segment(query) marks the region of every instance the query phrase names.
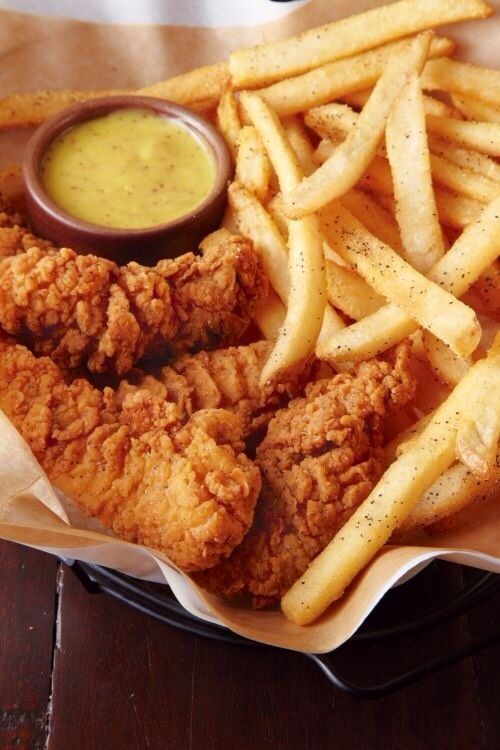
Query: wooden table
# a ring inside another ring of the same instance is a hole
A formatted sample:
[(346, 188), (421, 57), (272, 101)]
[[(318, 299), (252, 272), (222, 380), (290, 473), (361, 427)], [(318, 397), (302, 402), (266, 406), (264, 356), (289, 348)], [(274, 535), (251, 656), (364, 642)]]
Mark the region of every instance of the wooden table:
[[(45, 748), (49, 750), (218, 749), (258, 750), (262, 748), (360, 750), (429, 750), (445, 748), (461, 750), (493, 750), (500, 747), (500, 713), (498, 706), (500, 646), (492, 647), (479, 655), (385, 699), (360, 702), (333, 689), (310, 662), (298, 655), (272, 650), (257, 650), (218, 644), (172, 630), (105, 595), (89, 595), (71, 571), (50, 556), (0, 541), (0, 749)], [(370, 679), (389, 675), (392, 668), (418, 660), (427, 651), (467, 642), (469, 635), (493, 627), (500, 621), (500, 601), (495, 599), (479, 607), (475, 613), (441, 627), (423, 643), (408, 638), (392, 650), (389, 664), (383, 647), (348, 648), (341, 654), (344, 668)], [(464, 572), (450, 564), (439, 578), (437, 596), (459, 589)], [(422, 588), (430, 585), (424, 574), (420, 576)]]

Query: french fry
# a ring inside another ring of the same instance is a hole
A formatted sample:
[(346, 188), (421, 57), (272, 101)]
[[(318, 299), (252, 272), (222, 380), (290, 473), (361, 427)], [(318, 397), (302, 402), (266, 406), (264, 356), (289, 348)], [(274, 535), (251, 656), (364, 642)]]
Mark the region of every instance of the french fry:
[(297, 156), (300, 165), (306, 177), (316, 169), (316, 164), (313, 157), (314, 153), (314, 149), (312, 145), (307, 132), (301, 119), (298, 115), (293, 115), (283, 120), (283, 126), (290, 142)]
[(500, 470), (496, 471), (493, 477), (480, 478), (461, 463), (457, 462), (444, 472), (422, 496), (411, 512), (401, 525), (394, 536), (396, 542), (400, 535), (419, 528), (430, 525), (450, 516), (493, 493), (500, 485)]
[(474, 286), (474, 290), (480, 297), (490, 315), (496, 318), (500, 318), (500, 263), (497, 259), (493, 264), (480, 275)]
[(462, 378), (472, 364), (471, 358), (461, 358), (456, 355), (441, 341), (428, 331), (423, 331), (423, 342), (426, 352), (429, 364), (436, 375), (444, 384), (451, 386), (455, 386)]
[(268, 156), (256, 130), (253, 126), (244, 126), (240, 132), (237, 143), (236, 176), (240, 183), (254, 193), (260, 201), (264, 201), (268, 192), (271, 175), (271, 167)]
[[(261, 382), (266, 383), (284, 369), (300, 361), (313, 350), (323, 322), (326, 299), (326, 286), (324, 270), (323, 241), (316, 216), (288, 223), (288, 233), (290, 288), (286, 318), (279, 336), (261, 375)], [(241, 102), (247, 115), (258, 132), (277, 175), (281, 192), (285, 194), (296, 186), (303, 176), (297, 157), (276, 114), (257, 95), (247, 93), (241, 95)]]
[(271, 198), (266, 205), (266, 209), (270, 215), (284, 238), (288, 238), (288, 220), (284, 215), (281, 208), (281, 195), (278, 194)]
[(224, 137), (227, 144), (232, 154), (234, 160), (236, 160), (238, 138), (242, 127), (239, 115), (238, 105), (233, 91), (227, 89), (221, 96), (217, 107), (216, 120), (218, 128)]
[(492, 393), (482, 393), (482, 402), (479, 406), (476, 414), (472, 415), (461, 423), (458, 430), (456, 448), (457, 458), (477, 476), (481, 478), (487, 478), (492, 476), (495, 470), (498, 443), (500, 432), (500, 392), (498, 389)]
[(476, 173), (490, 180), (492, 180), (500, 184), (500, 165), (493, 159), (476, 151), (461, 148), (441, 140), (434, 137), (429, 137), (429, 148), (432, 153), (468, 170)]
[(471, 223), (477, 220), (484, 206), (479, 202), (435, 187), (435, 195), (439, 218), (443, 224), (459, 229), (463, 229)]
[(270, 289), (266, 298), (261, 300), (254, 311), (253, 318), (266, 339), (275, 342), (278, 337), (286, 316), (286, 308), (272, 289)]
[(10, 95), (0, 100), (0, 130), (37, 126), (70, 105), (98, 97), (131, 93), (167, 99), (176, 103), (190, 106), (215, 104), (230, 82), (228, 69), (225, 63), (203, 67), (134, 91), (119, 90), (97, 91), (76, 91), (60, 90)]
[(459, 120), (451, 118), (439, 117), (432, 115), (427, 115), (426, 120), (428, 131), (440, 137), (471, 149), (493, 156), (500, 156), (500, 124), (496, 123), (482, 122)]
[(311, 564), (305, 573), (284, 596), (281, 603), (283, 612), (291, 621), (301, 625), (309, 624), (319, 617), (331, 603), (340, 597), (353, 579), (374, 556), (409, 515), (421, 497), (454, 461), (456, 440), (465, 406), (469, 410), (478, 404), (480, 390), (500, 390), (500, 341), (490, 352), (487, 358), (475, 364), (460, 382), (448, 398), (437, 410), (423, 431), (386, 471), (368, 497), (358, 508), (329, 544)]
[(467, 19), (488, 17), (492, 10), (480, 0), (455, 0), (451, 2), (444, 0), (401, 0), (395, 3), (308, 30), (297, 36), (234, 52), (230, 57), (229, 65), (233, 81), (236, 86), (253, 88), (306, 71), (333, 60), (350, 56), (385, 43), (435, 26)]
[(344, 195), (340, 201), (342, 205), (346, 208), (374, 235), (401, 255), (402, 247), (398, 227), (391, 214), (381, 206), (369, 195), (361, 190), (353, 188)]
[(238, 182), (232, 182), (228, 189), (228, 203), (232, 209), (234, 218), (239, 232), (251, 239), (262, 260), (264, 270), (271, 284), (283, 302), (287, 304), (290, 288), (290, 277), (288, 269), (288, 253), (286, 243), (271, 217), (256, 197), (246, 188)]
[[(500, 123), (500, 101), (496, 106), (468, 96), (461, 96), (457, 94), (451, 94), (451, 98), (454, 105), (459, 111), (469, 119), (479, 121), (496, 123)], [(437, 112), (431, 114), (442, 114)]]
[(440, 60), (432, 60), (427, 63), (422, 78), (423, 89), (445, 91), (479, 100), (498, 108), (500, 101), (500, 71), (487, 69), (465, 62), (444, 58)]
[[(452, 108), (440, 100), (428, 95), (423, 95), (425, 113), (439, 116), (454, 117), (461, 119), (461, 110)], [(372, 89), (366, 89), (364, 90), (347, 94), (341, 97), (341, 101), (346, 104), (355, 109), (362, 109), (371, 94)], [(483, 118), (474, 118), (478, 120)]]
[(344, 328), (345, 324), (342, 319), (330, 304), (327, 303), (325, 306), (323, 322), (317, 341), (317, 347), (321, 348), (324, 341), (328, 341), (333, 335)]
[[(500, 241), (500, 198), (496, 198), (492, 203), (484, 208), (477, 221), (468, 225), (449, 251), (442, 257), (428, 275), (437, 285), (460, 298), (479, 277), (497, 258)], [(340, 361), (355, 361), (372, 357), (389, 348), (413, 333), (418, 326), (398, 308), (390, 304), (381, 308), (371, 315), (347, 327), (330, 340), (328, 351), (324, 348), (322, 352), (323, 358), (333, 362)], [(460, 356), (468, 356), (463, 351)]]
[(463, 195), (476, 201), (487, 203), (494, 199), (500, 193), (500, 185), (492, 180), (477, 173), (453, 163), (432, 152), (430, 158), (433, 179), (440, 184)]
[(355, 320), (359, 320), (374, 312), (387, 302), (385, 298), (378, 294), (357, 274), (352, 270), (327, 259), (326, 266), (326, 275), (328, 299), (330, 303), (347, 315)]
[(430, 269), (444, 253), (444, 244), (434, 195), (431, 175), (430, 158), (425, 129), (425, 114), (422, 94), (418, 75), (412, 74), (397, 99), (387, 120), (386, 133), (386, 147), (392, 174), (396, 204), (396, 216), (400, 229), (403, 249), (402, 256), (415, 268), (423, 273)]
[(392, 199), (394, 194), (394, 189), (391, 171), (387, 160), (379, 156), (375, 156), (371, 163), (359, 181), (359, 185), (378, 195), (385, 196)]
[[(390, 59), (401, 54), (408, 42), (398, 41), (345, 60), (340, 60), (328, 64), (297, 77), (284, 80), (258, 91), (259, 95), (282, 117), (295, 114), (340, 98), (346, 94), (364, 89), (375, 84), (383, 72)], [(429, 52), (429, 57), (450, 54), (455, 44), (450, 40), (442, 37), (434, 37)]]
[(446, 343), (458, 356), (468, 356), (476, 347), (480, 338), (480, 327), (473, 311), (439, 286), (428, 280), (407, 263), (390, 248), (372, 235), (347, 211), (339, 205), (332, 204), (320, 212), (321, 228), (326, 239), (344, 259), (350, 263), (378, 294), (384, 296), (410, 317)]
[(431, 39), (431, 32), (427, 32), (417, 37), (406, 45), (399, 54), (392, 57), (378, 81), (367, 104), (357, 118), (356, 125), (349, 133), (345, 141), (340, 144), (329, 159), (311, 175), (303, 180), (293, 191), (283, 196), (284, 203), (283, 208), (285, 215), (297, 219), (309, 214), (325, 205), (330, 201), (340, 197), (353, 187), (371, 162), (382, 138), (387, 119), (392, 108), (409, 75), (414, 73), (418, 76), (426, 61)]

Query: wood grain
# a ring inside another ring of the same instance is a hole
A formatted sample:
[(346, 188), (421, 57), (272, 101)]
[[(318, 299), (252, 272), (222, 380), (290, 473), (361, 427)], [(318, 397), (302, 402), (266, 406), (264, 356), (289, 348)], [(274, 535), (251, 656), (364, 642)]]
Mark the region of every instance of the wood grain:
[(51, 685), (51, 668), (53, 649), (57, 560), (48, 555), (0, 540), (0, 745), (1, 749), (12, 748), (43, 749), (46, 736), (46, 724)]

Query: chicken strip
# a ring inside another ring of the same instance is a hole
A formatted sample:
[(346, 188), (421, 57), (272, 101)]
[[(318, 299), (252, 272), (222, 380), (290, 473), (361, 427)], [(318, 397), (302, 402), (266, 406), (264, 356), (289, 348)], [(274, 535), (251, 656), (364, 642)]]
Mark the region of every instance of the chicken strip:
[[(80, 255), (67, 248), (55, 250), (42, 241), (17, 255), (12, 252), (13, 233), (24, 231), (15, 226), (0, 228), (0, 246), (10, 246), (11, 256), (0, 258), (0, 326), (5, 333), (16, 336), (38, 353), (49, 355), (66, 366), (74, 368), (86, 363), (90, 371), (124, 373), (140, 358), (170, 357), (188, 351), (234, 343), (242, 336), (249, 324), (254, 306), (267, 292), (267, 281), (251, 242), (241, 237), (219, 232), (217, 242), (210, 244), (200, 257), (190, 252), (173, 260), (162, 260), (153, 269), (134, 262), (121, 267), (108, 260), (90, 255)], [(21, 241), (23, 247), (34, 238), (22, 234)]]
[(243, 435), (248, 436), (267, 424), (277, 409), (285, 405), (291, 398), (300, 394), (304, 388), (312, 367), (307, 363), (290, 371), (281, 382), (260, 386), (260, 377), (263, 367), (272, 348), (272, 342), (260, 341), (249, 345), (182, 356), (171, 365), (149, 374), (135, 370), (120, 383), (115, 394), (119, 404), (129, 394), (141, 389), (146, 389), (158, 397), (177, 403), (181, 413), (187, 417), (196, 411), (206, 408), (224, 408), (238, 415), (243, 422)]
[(310, 563), (329, 542), (373, 488), (384, 470), (382, 420), (388, 409), (405, 404), (414, 394), (415, 380), (409, 370), (409, 346), (403, 345), (398, 350), (393, 361), (373, 360), (360, 364), (355, 374), (345, 373), (313, 383), (307, 388), (305, 397), (296, 399), (286, 408), (278, 412), (270, 424), (267, 436), (257, 450), (256, 464), (261, 468), (263, 486), (252, 528), (230, 557), (209, 571), (197, 575), (196, 580), (210, 592), (226, 597), (252, 597), (254, 606), (263, 606), (278, 600), (304, 572)]
[(178, 407), (145, 391), (130, 394), (118, 408), (109, 388), (101, 392), (82, 379), (66, 385), (57, 366), (49, 358), (36, 358), (24, 347), (0, 341), (0, 406), (27, 442), (54, 485), (74, 499), (86, 514), (97, 518), (121, 538), (163, 551), (180, 569), (194, 571), (212, 566), (231, 553), (250, 526), (261, 482), (258, 468), (242, 453), (241, 425), (237, 416), (220, 409), (200, 411), (183, 424)]

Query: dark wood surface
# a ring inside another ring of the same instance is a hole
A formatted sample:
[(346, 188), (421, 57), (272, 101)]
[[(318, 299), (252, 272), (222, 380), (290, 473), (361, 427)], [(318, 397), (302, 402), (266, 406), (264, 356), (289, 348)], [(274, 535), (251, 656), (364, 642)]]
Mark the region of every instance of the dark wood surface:
[[(359, 701), (333, 689), (309, 660), (295, 654), (222, 645), (173, 630), (104, 595), (88, 594), (72, 572), (45, 554), (0, 541), (0, 748), (46, 748), (50, 750), (86, 750), (143, 748), (207, 750), (225, 748), (256, 750), (260, 748), (362, 750), (429, 750), (447, 748), (462, 750), (493, 750), (500, 747), (500, 713), (498, 705), (500, 646), (494, 646), (477, 656), (391, 696), (373, 701)], [(382, 679), (402, 667), (448, 647), (466, 643), (469, 637), (500, 624), (500, 601), (493, 599), (468, 615), (438, 628), (424, 639), (407, 638), (390, 645), (348, 646), (335, 656), (342, 669), (361, 680)], [(445, 565), (438, 575), (425, 572), (389, 605), (388, 615), (401, 618), (431, 594), (436, 600), (460, 588), (468, 574), (456, 566)]]

